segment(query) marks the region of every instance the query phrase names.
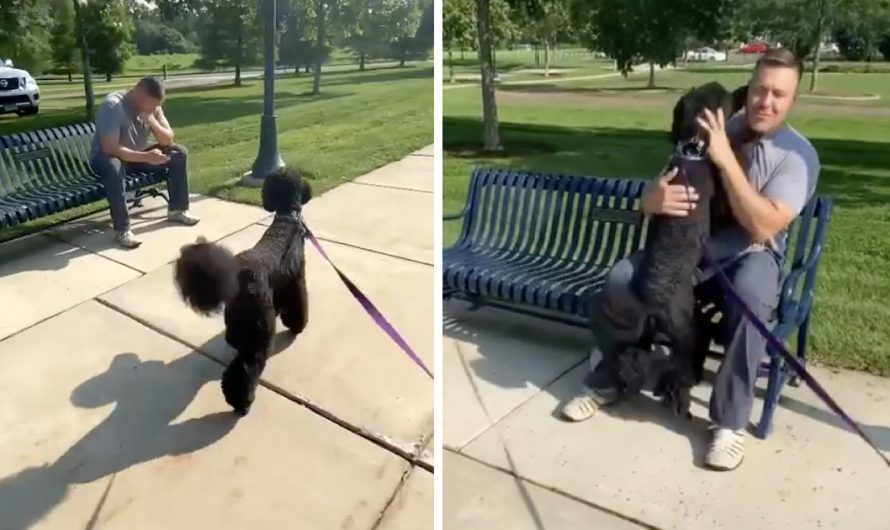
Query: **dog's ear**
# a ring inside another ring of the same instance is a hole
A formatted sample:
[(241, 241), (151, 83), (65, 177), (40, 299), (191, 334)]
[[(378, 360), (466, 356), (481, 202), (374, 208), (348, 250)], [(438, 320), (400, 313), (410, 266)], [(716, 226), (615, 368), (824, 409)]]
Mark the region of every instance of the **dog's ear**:
[(745, 107), (747, 98), (748, 88), (747, 83), (737, 88), (733, 91), (731, 95), (732, 101), (732, 105), (731, 109), (733, 115), (734, 114), (744, 107)]
[(312, 191), (311, 186), (307, 180), (301, 180), (302, 191), (301, 198), (302, 204), (306, 204), (311, 200), (312, 196)]
[(676, 145), (680, 139), (681, 131), (685, 117), (685, 98), (680, 98), (675, 105), (673, 112), (673, 118), (671, 130), (669, 136), (670, 141), (672, 145)]

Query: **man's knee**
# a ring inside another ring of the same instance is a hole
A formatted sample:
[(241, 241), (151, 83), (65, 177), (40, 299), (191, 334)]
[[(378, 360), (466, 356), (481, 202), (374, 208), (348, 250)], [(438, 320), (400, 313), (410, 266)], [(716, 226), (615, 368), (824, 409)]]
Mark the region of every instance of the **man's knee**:
[(114, 176), (120, 176), (122, 173), (122, 163), (118, 158), (106, 156), (105, 155), (93, 157), (90, 161), (90, 165), (92, 169), (96, 174), (104, 179)]
[(186, 147), (182, 145), (178, 144), (172, 144), (165, 149), (166, 154), (171, 157), (171, 160), (175, 160), (178, 159), (182, 160), (186, 160), (188, 156), (188, 151)]
[(615, 263), (608, 272), (606, 276), (603, 288), (607, 297), (612, 298), (617, 296), (621, 298), (630, 294), (630, 285), (634, 275), (635, 271), (638, 267), (641, 256), (640, 254), (631, 254)]
[[(774, 257), (766, 251), (750, 253), (741, 260), (731, 278), (733, 287), (741, 301), (757, 314), (762, 319), (771, 320), (778, 303), (779, 292), (780, 266)], [(734, 320), (744, 320), (741, 309), (730, 307), (726, 313), (738, 317)], [(728, 299), (725, 303), (734, 304), (734, 300)]]

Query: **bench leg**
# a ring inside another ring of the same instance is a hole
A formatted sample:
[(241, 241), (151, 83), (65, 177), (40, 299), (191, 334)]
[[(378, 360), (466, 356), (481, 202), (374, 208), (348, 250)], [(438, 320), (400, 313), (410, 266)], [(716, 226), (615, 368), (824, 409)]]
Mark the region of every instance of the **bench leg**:
[(135, 198), (132, 200), (131, 205), (134, 208), (142, 206), (142, 201), (144, 197), (148, 196), (153, 198), (156, 197), (161, 197), (165, 202), (169, 204), (169, 199), (168, 195), (161, 191), (155, 188), (143, 189), (141, 188), (137, 190)]
[[(798, 330), (797, 341), (797, 353), (798, 359), (803, 366), (806, 366), (806, 347), (809, 323), (809, 313), (802, 323)], [(800, 377), (794, 372), (789, 379), (789, 385), (795, 387), (799, 387), (801, 383)]]

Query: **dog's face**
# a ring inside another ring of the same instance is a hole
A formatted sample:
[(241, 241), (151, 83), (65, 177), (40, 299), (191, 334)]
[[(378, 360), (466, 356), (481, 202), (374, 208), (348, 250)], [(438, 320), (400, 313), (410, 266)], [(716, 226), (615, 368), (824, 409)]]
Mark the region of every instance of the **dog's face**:
[(303, 179), (297, 171), (287, 168), (281, 168), (269, 174), (263, 182), (262, 193), (263, 206), (267, 211), (279, 214), (288, 214), (301, 211), (302, 206), (310, 201), (312, 197), (312, 190), (309, 182)]
[(722, 109), (726, 120), (744, 105), (747, 86), (740, 87), (731, 93), (720, 84), (716, 82), (711, 82), (698, 87), (694, 87), (684, 94), (676, 104), (673, 111), (673, 119), (669, 140), (685, 154), (702, 156), (707, 148), (707, 135), (702, 132), (696, 118), (704, 116), (704, 110), (708, 109), (716, 115), (718, 109)]

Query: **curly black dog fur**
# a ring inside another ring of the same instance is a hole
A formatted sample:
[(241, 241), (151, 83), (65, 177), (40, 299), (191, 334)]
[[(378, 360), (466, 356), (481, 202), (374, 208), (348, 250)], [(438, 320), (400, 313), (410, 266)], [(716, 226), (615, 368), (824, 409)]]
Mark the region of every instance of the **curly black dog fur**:
[(264, 209), (276, 214), (272, 223), (254, 247), (236, 255), (220, 245), (199, 238), (196, 243), (184, 246), (175, 265), (175, 281), (183, 300), (199, 314), (207, 315), (224, 309), (225, 341), (239, 353), (223, 373), (222, 390), (227, 403), (241, 415), (247, 414), (255, 398), (255, 391), (270, 351), (278, 315), (291, 333), (298, 334), (306, 327), (308, 316), (308, 298), (306, 285), (304, 251), (305, 228), (300, 214), (303, 205), (311, 199), (311, 187), (294, 172), (284, 168), (271, 173), (263, 182), (262, 197)]
[(731, 93), (718, 83), (710, 83), (692, 89), (682, 96), (674, 108), (670, 140), (676, 148), (667, 168), (680, 168), (670, 184), (687, 184), (696, 190), (699, 197), (695, 209), (686, 217), (658, 215), (652, 217), (643, 257), (630, 287), (647, 311), (643, 335), (637, 343), (629, 345), (618, 359), (617, 376), (618, 387), (625, 393), (640, 392), (655, 356), (650, 354), (653, 341), (666, 342), (672, 353), (669, 368), (662, 374), (655, 387), (654, 394), (663, 397), (664, 403), (680, 415), (689, 416), (691, 387), (701, 380), (709, 339), (702, 333), (697, 321), (693, 284), (694, 273), (702, 258), (701, 239), (726, 220), (731, 213), (717, 170), (706, 157), (707, 141), (696, 120), (706, 108), (713, 112), (722, 107), (726, 120), (745, 104), (746, 86)]

